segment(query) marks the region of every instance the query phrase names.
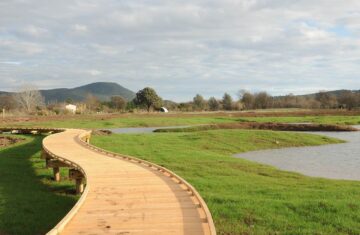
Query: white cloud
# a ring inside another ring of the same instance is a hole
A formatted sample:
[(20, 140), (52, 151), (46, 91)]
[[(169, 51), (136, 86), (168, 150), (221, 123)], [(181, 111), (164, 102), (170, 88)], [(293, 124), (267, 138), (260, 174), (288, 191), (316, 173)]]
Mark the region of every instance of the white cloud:
[(47, 33), (47, 30), (39, 27), (37, 27), (33, 25), (30, 25), (25, 27), (24, 32), (25, 32), (30, 35), (34, 37), (40, 37)]
[(0, 61), (0, 64), (13, 65), (20, 65), (23, 63), (20, 61)]
[(102, 72), (98, 70), (92, 69), (94, 70), (90, 70), (86, 71), (87, 73), (93, 76), (97, 76), (102, 74)]
[[(29, 56), (41, 53), (44, 50), (42, 46), (36, 43), (28, 42), (24, 42), (13, 40), (1, 40), (0, 38), (0, 49), (5, 50), (3, 51), (8, 51), (11, 53), (15, 53), (21, 55), (21, 53), (24, 57), (24, 54)], [(3, 58), (1, 57), (0, 57), (1, 60)]]
[(79, 32), (83, 33), (88, 31), (88, 27), (85, 25), (79, 24), (75, 24), (72, 26), (73, 30), (76, 30), (74, 31)]
[[(98, 0), (67, 0), (51, 2), (31, 0), (20, 1), (2, 0), (0, 10), (0, 61), (24, 61), (20, 69), (14, 69), (14, 65), (7, 63), (1, 63), (0, 79), (5, 75), (20, 80), (27, 80), (56, 87), (80, 85), (97, 79), (113, 81), (135, 90), (148, 86), (154, 86), (164, 98), (179, 100), (191, 99), (194, 94), (199, 93), (221, 97), (224, 92), (235, 94), (238, 89), (245, 88), (253, 90), (269, 90), (275, 94), (298, 93), (330, 88), (360, 88), (360, 71), (358, 67), (360, 55), (360, 23), (359, 18), (360, 0), (349, 0), (345, 3), (337, 0), (301, 0), (296, 2), (285, 0), (229, 0), (215, 1), (211, 0), (137, 1), (104, 0), (100, 5)], [(1, 86), (8, 87), (7, 82), (2, 82)]]

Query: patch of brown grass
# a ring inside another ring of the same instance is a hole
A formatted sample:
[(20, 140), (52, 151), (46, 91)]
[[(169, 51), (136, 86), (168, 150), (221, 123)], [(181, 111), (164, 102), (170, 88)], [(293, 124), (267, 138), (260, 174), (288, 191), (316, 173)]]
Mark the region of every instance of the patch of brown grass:
[(6, 147), (17, 143), (25, 140), (26, 139), (20, 138), (16, 138), (8, 136), (0, 136), (0, 147)]
[(233, 124), (231, 123), (225, 124), (221, 124), (211, 125), (213, 126), (217, 126), (219, 130), (220, 129), (256, 129), (263, 130), (286, 131), (329, 131), (333, 132), (346, 131), (357, 131), (359, 130), (355, 128), (350, 126), (342, 125), (320, 124), (298, 124), (278, 123), (274, 123), (268, 122), (264, 123), (250, 122), (245, 122), (243, 123), (237, 123)]
[(156, 117), (161, 117), (176, 118), (180, 117), (184, 118), (199, 117), (267, 117), (306, 116), (353, 116), (360, 115), (360, 111), (352, 111), (336, 109), (337, 110), (288, 110), (280, 111), (264, 110), (242, 111), (237, 111), (227, 112), (223, 111), (213, 112), (172, 112), (167, 114), (155, 112), (129, 113), (96, 114), (72, 115), (68, 115), (32, 116), (14, 116), (3, 119), (0, 123), (5, 124), (5, 123), (28, 122), (58, 121), (65, 120), (108, 120), (116, 118)]

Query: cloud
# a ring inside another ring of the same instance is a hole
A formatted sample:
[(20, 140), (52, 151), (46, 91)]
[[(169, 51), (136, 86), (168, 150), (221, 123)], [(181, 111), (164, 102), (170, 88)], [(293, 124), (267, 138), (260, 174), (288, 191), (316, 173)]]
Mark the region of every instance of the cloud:
[[(11, 86), (12, 81), (20, 81), (32, 82), (42, 88), (63, 87), (75, 86), (98, 80), (117, 82), (136, 91), (146, 86), (153, 86), (165, 99), (190, 100), (197, 92), (207, 96), (221, 97), (225, 91), (235, 95), (237, 90), (245, 88), (254, 91), (267, 90), (275, 94), (314, 92), (321, 89), (360, 88), (360, 71), (358, 67), (360, 55), (360, 11), (360, 2), (356, 0), (348, 0), (345, 4), (337, 0), (320, 0), (316, 2), (308, 0), (293, 1), (283, 0), (229, 0), (215, 1), (211, 0), (137, 1), (104, 0), (100, 5), (98, 0), (67, 0), (51, 2), (43, 0), (33, 0), (21, 1), (3, 0), (0, 4), (0, 69), (1, 89)], [(11, 63), (2, 62), (21, 61), (17, 68)], [(4, 80), (10, 76), (13, 80)]]
[(91, 70), (86, 71), (87, 73), (93, 76), (97, 76), (102, 74), (102, 72), (98, 70), (93, 69)]
[(23, 63), (20, 61), (0, 61), (0, 64), (11, 65), (20, 65)]
[[(25, 55), (29, 56), (41, 53), (44, 50), (42, 46), (36, 43), (29, 42), (25, 42), (14, 40), (1, 40), (0, 38), (0, 49), (5, 52), (4, 55), (12, 55), (10, 54), (26, 56)], [(1, 58), (0, 56), (0, 59), (7, 59), (5, 58)]]
[(78, 24), (74, 24), (72, 27), (73, 30), (77, 32), (83, 33), (88, 31), (88, 27), (86, 25)]
[(33, 25), (29, 25), (24, 28), (24, 32), (30, 35), (31, 36), (36, 37), (40, 37), (47, 33), (47, 30), (43, 28), (37, 27)]

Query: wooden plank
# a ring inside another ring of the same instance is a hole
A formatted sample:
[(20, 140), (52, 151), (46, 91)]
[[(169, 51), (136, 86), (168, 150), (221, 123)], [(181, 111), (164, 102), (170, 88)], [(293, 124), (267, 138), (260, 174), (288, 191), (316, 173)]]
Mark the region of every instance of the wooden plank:
[(88, 140), (88, 132), (75, 129), (71, 129), (52, 135), (45, 138), (43, 144), (46, 149), (53, 157), (67, 160), (73, 165), (78, 167), (80, 171), (70, 170), (70, 176), (82, 183), (82, 178), (86, 177), (87, 186), (86, 197), (81, 197), (80, 202), (72, 212), (48, 234), (158, 234), (215, 234), (211, 218), (209, 219), (209, 213), (204, 210), (198, 197), (182, 179), (167, 170), (139, 160), (134, 160), (130, 157), (120, 158), (113, 154), (104, 154), (99, 148), (95, 151), (88, 148), (86, 144), (77, 139), (84, 135), (84, 139)]

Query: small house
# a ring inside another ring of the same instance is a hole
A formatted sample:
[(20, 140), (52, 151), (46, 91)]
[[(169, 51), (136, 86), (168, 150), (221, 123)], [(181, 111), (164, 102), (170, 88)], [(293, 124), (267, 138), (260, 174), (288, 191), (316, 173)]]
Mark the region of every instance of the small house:
[(69, 104), (65, 106), (65, 109), (69, 112), (73, 114), (75, 114), (77, 110), (77, 106), (75, 105)]

